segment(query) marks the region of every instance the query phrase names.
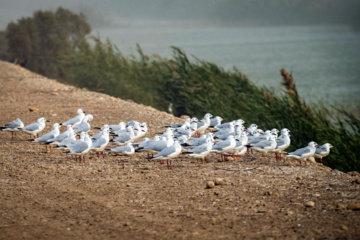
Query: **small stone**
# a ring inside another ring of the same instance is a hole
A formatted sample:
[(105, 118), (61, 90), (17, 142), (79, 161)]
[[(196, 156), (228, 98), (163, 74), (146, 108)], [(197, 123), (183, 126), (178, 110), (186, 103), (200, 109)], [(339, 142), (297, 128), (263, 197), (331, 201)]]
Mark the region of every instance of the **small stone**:
[(350, 203), (352, 204), (348, 204), (347, 207), (348, 210), (352, 210), (357, 211), (355, 210), (360, 210), (360, 203)]
[(215, 183), (212, 181), (208, 181), (206, 185), (207, 188), (214, 188), (215, 187)]
[(273, 194), (271, 192), (267, 191), (263, 193), (265, 194), (263, 195), (267, 196), (271, 196)]
[(339, 204), (336, 205), (336, 210), (344, 210), (346, 208), (345, 205), (339, 203)]
[(31, 112), (36, 112), (40, 110), (36, 108), (35, 108), (29, 108), (30, 113)]
[(289, 211), (285, 214), (289, 216), (290, 216), (294, 214), (294, 212), (293, 211)]
[(224, 177), (224, 182), (227, 183), (230, 181), (229, 179), (225, 178)]
[(127, 183), (126, 187), (130, 187), (132, 185), (128, 184)]
[(302, 180), (302, 176), (298, 176), (297, 175), (296, 180)]
[(355, 181), (356, 184), (360, 184), (360, 178), (357, 178)]
[(342, 230), (347, 231), (348, 229), (348, 227), (344, 225), (343, 225), (339, 228)]
[(308, 202), (304, 205), (307, 207), (314, 207), (315, 205), (315, 203), (311, 201)]
[(216, 178), (215, 181), (215, 185), (223, 185), (224, 183), (224, 179), (222, 178)]
[(324, 180), (320, 177), (315, 178), (316, 181), (322, 181)]

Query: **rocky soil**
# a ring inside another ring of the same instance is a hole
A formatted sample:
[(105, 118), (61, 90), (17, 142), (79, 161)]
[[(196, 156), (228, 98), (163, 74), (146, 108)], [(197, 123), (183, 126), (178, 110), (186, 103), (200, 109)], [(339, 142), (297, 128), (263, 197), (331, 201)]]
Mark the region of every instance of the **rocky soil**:
[[(215, 239), (360, 239), (360, 176), (358, 172), (344, 173), (313, 163), (304, 168), (289, 160), (277, 161), (273, 157), (268, 164), (256, 154), (244, 156), (240, 161), (217, 162), (220, 157), (215, 155), (210, 156), (205, 166), (198, 166), (195, 160), (183, 155), (174, 161), (172, 170), (168, 170), (166, 165), (148, 161), (145, 153), (139, 153), (131, 157), (116, 156), (111, 154), (99, 159), (94, 154), (88, 155), (86, 163), (82, 164), (66, 157), (62, 150), (46, 154), (42, 145), (26, 141), (31, 136), (20, 132), (13, 141), (9, 133), (0, 131), (0, 239)], [(182, 121), (168, 114), (146, 106), (62, 84), (30, 72), (10, 63), (0, 62), (0, 126), (19, 118), (27, 125), (42, 116), (50, 120), (43, 133), (48, 132), (53, 123), (64, 121), (76, 115), (78, 107), (95, 116), (91, 126), (101, 126), (106, 123), (111, 124), (132, 120), (148, 123), (149, 129), (147, 136), (151, 137), (165, 129), (161, 126)], [(208, 182), (219, 178), (225, 179), (212, 188), (206, 188)]]

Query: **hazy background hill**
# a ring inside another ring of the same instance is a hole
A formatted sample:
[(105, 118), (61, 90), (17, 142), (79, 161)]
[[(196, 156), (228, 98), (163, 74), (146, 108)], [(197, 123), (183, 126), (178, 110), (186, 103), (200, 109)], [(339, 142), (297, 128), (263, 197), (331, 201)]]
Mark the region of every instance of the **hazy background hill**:
[(77, 12), (83, 12), (89, 19), (90, 23), (94, 29), (112, 27), (122, 24), (124, 20), (129, 21), (154, 20), (152, 21), (171, 20), (191, 20), (215, 22), (219, 24), (234, 25), (266, 26), (271, 25), (321, 25), (325, 24), (340, 25), (350, 25), (358, 29), (360, 25), (360, 1), (356, 0), (273, 0), (269, 1), (259, 0), (152, 0), (145, 1), (141, 0), (107, 0), (99, 1), (93, 0), (83, 1), (79, 0), (69, 1), (19, 0), (2, 0), (0, 14), (0, 29), (5, 29), (8, 22), (13, 21), (24, 15), (30, 15), (36, 10), (54, 10), (61, 5), (61, 6)]

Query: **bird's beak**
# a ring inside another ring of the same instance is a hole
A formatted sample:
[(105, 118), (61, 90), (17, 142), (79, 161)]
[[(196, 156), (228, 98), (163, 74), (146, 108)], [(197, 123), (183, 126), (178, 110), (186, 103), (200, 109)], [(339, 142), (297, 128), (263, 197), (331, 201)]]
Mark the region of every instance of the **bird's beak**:
[(50, 122), (50, 120), (46, 120), (46, 122)]
[(334, 146), (330, 147), (333, 148), (337, 148)]

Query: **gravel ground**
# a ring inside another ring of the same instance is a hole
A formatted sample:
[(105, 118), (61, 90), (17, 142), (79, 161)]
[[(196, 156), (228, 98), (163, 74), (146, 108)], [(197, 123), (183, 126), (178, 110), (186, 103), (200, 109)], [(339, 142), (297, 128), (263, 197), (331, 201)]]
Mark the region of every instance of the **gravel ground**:
[[(256, 154), (243, 157), (240, 161), (230, 159), (224, 163), (218, 161), (220, 156), (210, 155), (205, 166), (198, 166), (195, 160), (182, 155), (173, 162), (173, 170), (168, 170), (165, 164), (147, 161), (145, 153), (137, 153), (132, 157), (116, 156), (108, 153), (104, 159), (88, 154), (86, 163), (82, 164), (67, 158), (62, 151), (57, 150), (53, 153), (44, 153), (44, 146), (27, 141), (30, 137), (27, 133), (18, 133), (14, 141), (8, 132), (0, 132), (0, 239), (215, 239), (360, 239), (360, 174), (356, 172), (345, 173), (312, 163), (305, 168), (290, 160), (277, 161), (273, 157), (268, 164)], [(0, 114), (0, 126), (19, 118), (27, 125), (42, 116), (50, 120), (43, 133), (50, 131), (53, 122), (62, 122), (75, 115), (78, 108), (94, 115), (93, 127), (133, 120), (149, 123), (148, 138), (165, 129), (161, 126), (183, 121), (164, 112), (142, 105), (101, 94), (61, 84), (6, 62), (0, 62)], [(207, 182), (223, 177), (223, 184), (206, 189)]]

